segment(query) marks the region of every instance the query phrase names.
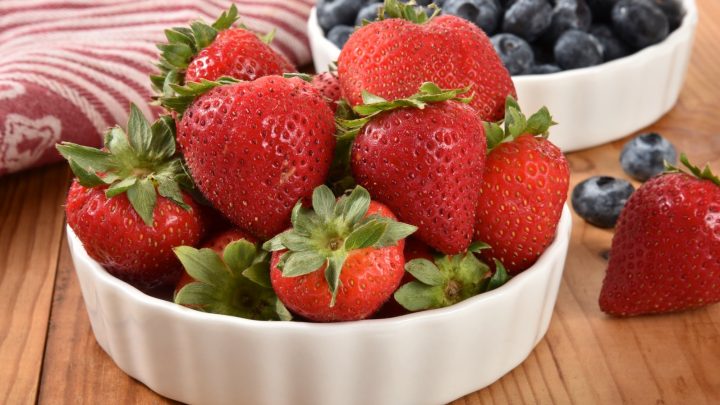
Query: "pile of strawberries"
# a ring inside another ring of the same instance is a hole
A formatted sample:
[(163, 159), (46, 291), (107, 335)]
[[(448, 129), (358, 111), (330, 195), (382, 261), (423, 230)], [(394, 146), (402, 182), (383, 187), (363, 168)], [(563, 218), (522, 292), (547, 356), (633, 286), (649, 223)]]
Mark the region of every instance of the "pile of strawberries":
[(304, 319), (314, 321), (346, 321), (447, 306), (502, 285), (509, 277), (530, 267), (553, 240), (568, 190), (569, 170), (563, 154), (545, 137), (553, 122), (546, 108), (526, 118), (514, 100), (514, 86), (487, 36), (473, 24), (453, 16), (428, 16), (420, 9), (392, 0), (386, 0), (381, 20), (356, 29), (338, 59), (337, 72), (312, 77), (298, 73), (287, 60), (267, 46), (273, 35), (260, 36), (236, 24), (237, 12), (234, 6), (211, 24), (200, 22), (166, 31), (168, 43), (159, 45), (162, 55), (159, 62), (160, 74), (152, 77), (158, 101), (169, 112), (151, 124), (133, 106), (126, 131), (116, 127), (106, 132), (104, 149), (96, 149), (67, 143), (57, 146), (77, 176), (67, 198), (67, 220), (89, 254), (114, 275), (144, 290), (175, 285), (174, 302), (200, 310), (255, 319)]

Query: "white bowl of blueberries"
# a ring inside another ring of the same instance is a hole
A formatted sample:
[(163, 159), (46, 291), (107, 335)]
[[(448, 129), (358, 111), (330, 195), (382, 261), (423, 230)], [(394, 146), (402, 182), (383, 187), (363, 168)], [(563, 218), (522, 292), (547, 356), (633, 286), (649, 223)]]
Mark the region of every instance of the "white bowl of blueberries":
[[(513, 79), (522, 110), (535, 111), (545, 104), (559, 123), (553, 130), (553, 141), (565, 151), (584, 149), (622, 138), (655, 122), (674, 106), (681, 90), (690, 57), (698, 17), (694, 0), (434, 0), (442, 13), (457, 15), (473, 22), (487, 33)], [(375, 19), (383, 0), (319, 0), (309, 19), (308, 31), (316, 71), (325, 71), (336, 60), (344, 43), (362, 21)], [(419, 7), (428, 7), (432, 0), (415, 0)]]

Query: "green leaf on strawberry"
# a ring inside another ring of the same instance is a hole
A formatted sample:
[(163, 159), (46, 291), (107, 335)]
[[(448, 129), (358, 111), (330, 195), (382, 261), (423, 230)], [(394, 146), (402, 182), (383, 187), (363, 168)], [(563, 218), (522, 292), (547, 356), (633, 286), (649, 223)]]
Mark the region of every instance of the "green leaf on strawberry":
[(493, 122), (485, 122), (484, 125), (488, 146), (488, 150), (491, 150), (501, 143), (510, 142), (523, 135), (528, 134), (540, 136), (547, 138), (549, 128), (557, 123), (553, 121), (548, 109), (544, 106), (539, 110), (528, 118), (523, 114), (516, 100), (511, 96), (507, 96), (505, 107), (505, 116), (504, 120), (497, 123)]
[(451, 100), (468, 103), (472, 100), (472, 96), (463, 98), (459, 96), (466, 93), (470, 90), (470, 86), (459, 89), (443, 89), (431, 82), (425, 82), (419, 87), (419, 92), (407, 98), (394, 100), (390, 101), (366, 91), (362, 93), (363, 104), (352, 107), (352, 110), (357, 116), (349, 118), (339, 117), (336, 119), (339, 131), (338, 136), (342, 138), (349, 138), (353, 139), (365, 125), (378, 115), (382, 113), (402, 108), (411, 108), (424, 109), (428, 104), (442, 102)]
[(377, 215), (366, 216), (371, 203), (370, 194), (363, 188), (358, 186), (349, 194), (336, 199), (331, 190), (325, 185), (315, 188), (312, 197), (313, 210), (303, 207), (301, 200), (295, 206), (291, 215), (292, 228), (276, 236), (264, 244), (263, 248), (268, 251), (280, 251), (287, 250), (281, 257), (277, 267), (282, 270), (283, 277), (296, 277), (311, 273), (325, 267), (325, 278), (332, 296), (330, 307), (334, 305), (336, 295), (340, 286), (340, 276), (344, 263), (350, 252), (360, 249), (391, 246), (413, 233), (418, 228)]
[(197, 249), (187, 246), (181, 246), (174, 249), (175, 253), (188, 273), (195, 281), (188, 284), (178, 291), (174, 298), (175, 303), (210, 313), (220, 314), (258, 320), (291, 320), (291, 315), (277, 298), (270, 284), (268, 254), (246, 240), (239, 240), (225, 246), (222, 257), (210, 248)]
[(157, 199), (157, 194), (169, 199), (182, 208), (187, 210), (191, 208), (183, 201), (182, 190), (192, 191), (193, 184), (176, 152), (174, 132), (175, 128), (174, 121), (168, 116), (161, 117), (151, 125), (135, 105), (131, 105), (127, 132), (118, 127), (111, 128), (104, 136), (104, 148), (100, 149), (64, 142), (55, 146), (61, 155), (67, 159), (72, 170), (83, 187), (93, 187), (106, 186), (105, 195), (109, 198), (125, 193), (134, 209), (148, 226), (153, 226), (153, 214)]
[(428, 22), (442, 12), (439, 7), (433, 3), (428, 7), (433, 11), (432, 15), (428, 16), (423, 7), (419, 7), (415, 1), (413, 0), (403, 3), (397, 0), (385, 0), (383, 5), (378, 12), (379, 20), (390, 18), (398, 18), (420, 24)]
[[(689, 170), (691, 174), (700, 179), (708, 180), (719, 186), (720, 186), (720, 178), (712, 172), (711, 168), (708, 163), (702, 170), (699, 166), (692, 165), (689, 160), (685, 153), (681, 153), (680, 158), (681, 163)], [(679, 168), (674, 166), (667, 162), (665, 162), (665, 173), (673, 173), (684, 172)]]
[(496, 272), (491, 276), (489, 267), (475, 256), (474, 251), (487, 248), (486, 244), (479, 242), (475, 242), (467, 253), (449, 256), (445, 255), (437, 257), (434, 262), (423, 258), (414, 259), (405, 264), (405, 270), (414, 276), (416, 280), (405, 284), (396, 291), (394, 297), (406, 310), (415, 311), (445, 307), (455, 304), (473, 296), (495, 289), (507, 282), (509, 277), (504, 267), (499, 261), (495, 261)]
[(159, 104), (169, 110), (177, 113), (178, 119), (178, 123), (182, 118), (183, 114), (196, 98), (206, 93), (216, 87), (240, 82), (239, 80), (229, 77), (222, 77), (214, 81), (203, 79), (199, 82), (190, 82), (184, 85), (174, 84), (169, 85), (172, 91), (170, 94), (165, 94), (157, 99)]

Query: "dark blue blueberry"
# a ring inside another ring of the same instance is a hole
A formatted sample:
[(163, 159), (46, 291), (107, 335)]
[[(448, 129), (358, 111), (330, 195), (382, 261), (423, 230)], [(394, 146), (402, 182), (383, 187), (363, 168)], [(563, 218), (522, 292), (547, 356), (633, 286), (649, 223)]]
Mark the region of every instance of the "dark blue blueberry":
[(593, 18), (593, 22), (597, 23), (602, 22), (609, 22), (611, 16), (612, 10), (614, 6), (619, 0), (586, 0), (589, 7), (592, 13)]
[(535, 74), (547, 74), (560, 72), (561, 70), (559, 66), (552, 64), (536, 64), (531, 67), (531, 69), (530, 73)]
[(668, 20), (669, 24), (669, 30), (672, 31), (676, 29), (681, 23), (684, 16), (684, 10), (680, 1), (678, 0), (651, 0), (654, 4), (660, 8), (666, 16)]
[(631, 46), (637, 49), (641, 49), (659, 42), (666, 38), (669, 32), (669, 25), (668, 20), (664, 13), (655, 4), (648, 0), (620, 0), (614, 7), (612, 13), (612, 23), (614, 31), (620, 38)]
[(632, 53), (631, 49), (614, 34), (609, 26), (602, 24), (594, 25), (590, 28), (589, 32), (599, 40), (603, 48), (603, 58), (606, 62), (626, 56)]
[(594, 176), (578, 184), (573, 190), (571, 198), (572, 205), (577, 214), (589, 223), (601, 228), (614, 228), (620, 214), (628, 199), (635, 190), (632, 184), (626, 180), (605, 176)]
[(602, 45), (593, 35), (579, 30), (568, 30), (560, 36), (554, 47), (554, 55), (558, 65), (565, 70), (587, 67), (597, 65), (603, 62)]
[(416, 0), (416, 4), (423, 6), (428, 6), (432, 4), (434, 4), (439, 7), (442, 7), (447, 0)]
[(366, 0), (318, 0), (317, 7), (317, 13), (318, 23), (327, 34), (333, 27), (340, 25), (353, 25), (360, 9), (366, 4)]
[(497, 0), (447, 0), (442, 8), (443, 13), (457, 16), (472, 22), (484, 31), (489, 36), (495, 33), (502, 17), (502, 8)]
[(623, 148), (620, 157), (620, 162), (623, 169), (628, 175), (640, 181), (645, 181), (654, 176), (663, 172), (665, 160), (674, 165), (677, 161), (677, 152), (674, 146), (666, 139), (656, 133), (647, 133), (638, 136), (626, 143)]
[(327, 39), (334, 43), (338, 48), (342, 49), (345, 44), (348, 40), (350, 36), (354, 31), (355, 28), (351, 26), (341, 25), (337, 25), (330, 30), (327, 35)]
[(517, 75), (528, 74), (534, 62), (533, 52), (529, 44), (521, 38), (512, 34), (498, 34), (490, 38), (496, 52), (500, 57), (503, 63), (511, 75)]
[(535, 40), (550, 26), (552, 17), (552, 7), (547, 0), (516, 0), (505, 12), (502, 27), (503, 32), (515, 34), (530, 42)]
[(356, 18), (355, 23), (356, 26), (362, 26), (363, 20), (372, 21), (370, 22), (377, 20), (379, 8), (383, 6), (383, 3), (371, 3), (362, 8), (359, 12)]
[(551, 24), (544, 36), (550, 43), (554, 43), (564, 32), (570, 29), (578, 29), (582, 31), (587, 31), (591, 25), (592, 17), (590, 9), (584, 0), (557, 0), (553, 9)]

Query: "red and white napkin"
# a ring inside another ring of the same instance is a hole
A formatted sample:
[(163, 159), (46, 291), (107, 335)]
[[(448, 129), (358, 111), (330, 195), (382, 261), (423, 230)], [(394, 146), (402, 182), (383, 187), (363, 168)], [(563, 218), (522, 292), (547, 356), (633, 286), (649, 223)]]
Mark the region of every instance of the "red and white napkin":
[(299, 66), (310, 61), (310, 52), (305, 33), (306, 19), (314, 0), (55, 0), (1, 0), (0, 5), (0, 175), (49, 163), (61, 159), (54, 149), (55, 143), (64, 140), (95, 146), (101, 145), (102, 135), (109, 126), (126, 123), (130, 103), (135, 103), (149, 118), (158, 112), (148, 103), (152, 93), (148, 75), (155, 70), (153, 63), (159, 55), (154, 43), (164, 42), (163, 30), (171, 26), (182, 26), (195, 19), (213, 20), (233, 2), (237, 5), (242, 22), (250, 28), (263, 33), (276, 27), (277, 33), (272, 46)]

